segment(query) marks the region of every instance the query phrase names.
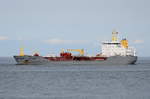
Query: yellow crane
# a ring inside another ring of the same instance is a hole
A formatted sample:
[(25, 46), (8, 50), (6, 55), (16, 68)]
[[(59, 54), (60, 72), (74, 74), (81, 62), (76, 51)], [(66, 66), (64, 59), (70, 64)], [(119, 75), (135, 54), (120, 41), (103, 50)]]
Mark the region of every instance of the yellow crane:
[(79, 52), (82, 57), (84, 54), (84, 49), (67, 49), (67, 51), (74, 51)]

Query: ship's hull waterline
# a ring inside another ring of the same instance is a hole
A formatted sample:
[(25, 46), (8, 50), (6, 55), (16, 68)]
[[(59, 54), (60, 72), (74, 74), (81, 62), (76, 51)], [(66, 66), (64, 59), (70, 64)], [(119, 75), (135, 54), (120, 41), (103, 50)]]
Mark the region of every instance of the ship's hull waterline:
[(75, 60), (70, 60), (66, 61), (68, 60), (62, 61), (54, 61), (43, 58), (45, 57), (39, 56), (32, 56), (26, 55), (28, 56), (14, 56), (15, 60), (16, 60), (17, 64), (23, 65), (27, 65), (32, 64), (30, 65), (36, 64), (34, 65), (40, 64), (38, 65), (43, 64), (49, 64), (56, 65), (54, 64), (60, 65), (58, 64), (63, 65), (77, 65), (75, 64), (80, 65), (122, 65), (135, 64), (135, 63), (137, 60), (137, 56), (113, 56), (109, 57), (105, 60), (99, 60), (89, 61), (85, 60), (87, 61), (81, 60), (83, 61)]

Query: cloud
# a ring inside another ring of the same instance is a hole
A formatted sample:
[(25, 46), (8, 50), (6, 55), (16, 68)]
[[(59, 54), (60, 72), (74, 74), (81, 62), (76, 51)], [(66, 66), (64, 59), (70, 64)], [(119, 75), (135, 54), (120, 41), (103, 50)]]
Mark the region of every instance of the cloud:
[(8, 37), (4, 36), (0, 36), (0, 40), (8, 40)]
[(134, 43), (137, 44), (141, 44), (145, 42), (142, 40), (135, 40)]
[(55, 45), (62, 44), (84, 44), (88, 42), (89, 41), (83, 40), (66, 40), (57, 38), (53, 38), (51, 39), (46, 40), (43, 42), (50, 44), (57, 44)]
[(50, 44), (62, 44), (67, 42), (64, 40), (59, 39), (55, 38), (51, 39), (50, 39), (43, 41)]
[(21, 41), (25, 41), (32, 40), (34, 39), (31, 39), (28, 37), (19, 36), (14, 39), (16, 40)]

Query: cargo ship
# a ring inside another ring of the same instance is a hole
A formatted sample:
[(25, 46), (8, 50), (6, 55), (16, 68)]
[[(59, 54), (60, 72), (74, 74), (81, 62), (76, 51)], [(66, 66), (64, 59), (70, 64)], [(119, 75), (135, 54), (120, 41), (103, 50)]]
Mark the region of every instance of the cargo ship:
[[(136, 64), (135, 63), (137, 60), (136, 52), (135, 48), (131, 47), (129, 47), (127, 39), (122, 39), (120, 42), (118, 39), (118, 32), (114, 31), (112, 33), (112, 40), (110, 41), (102, 42), (101, 47), (101, 53), (98, 54), (94, 56), (89, 56), (85, 55), (84, 50), (84, 49), (66, 49), (61, 50), (60, 55), (58, 56), (41, 56), (37, 53), (36, 53), (33, 55), (25, 55), (22, 47), (20, 50), (20, 55), (18, 55), (14, 56), (15, 60), (16, 60), (17, 64), (47, 64), (45, 63), (54, 64), (85, 64), (98, 65), (102, 64), (119, 65)], [(74, 51), (79, 52), (79, 55), (74, 55), (70, 52)]]

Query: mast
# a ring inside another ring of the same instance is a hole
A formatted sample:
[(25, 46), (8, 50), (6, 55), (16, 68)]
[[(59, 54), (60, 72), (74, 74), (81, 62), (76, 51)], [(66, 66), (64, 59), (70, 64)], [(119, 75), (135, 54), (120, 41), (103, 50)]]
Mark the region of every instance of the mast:
[(115, 31), (117, 30), (113, 30), (112, 35), (112, 42), (117, 42), (118, 40), (118, 32)]
[(22, 48), (20, 48), (20, 54), (18, 55), (23, 56), (24, 56), (24, 49)]

